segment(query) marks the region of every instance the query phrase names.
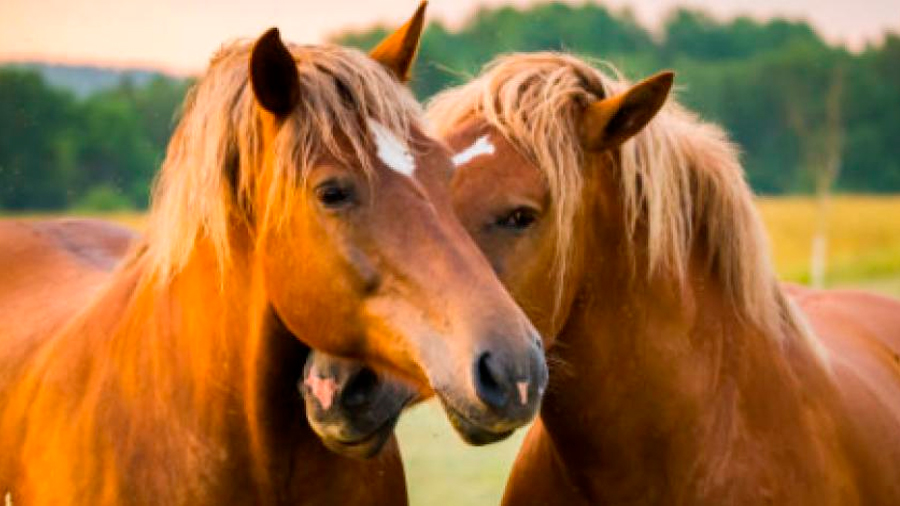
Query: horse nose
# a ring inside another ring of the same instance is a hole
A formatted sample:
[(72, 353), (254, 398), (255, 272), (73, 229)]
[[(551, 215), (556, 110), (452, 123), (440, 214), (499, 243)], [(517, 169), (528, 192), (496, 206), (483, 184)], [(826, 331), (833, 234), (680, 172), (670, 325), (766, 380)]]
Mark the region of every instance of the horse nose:
[(361, 367), (351, 376), (341, 391), (339, 402), (344, 408), (352, 411), (364, 408), (369, 404), (379, 384), (379, 379), (376, 373), (371, 369), (367, 367)]
[(500, 411), (529, 411), (539, 400), (546, 386), (547, 378), (547, 369), (539, 339), (533, 339), (525, 351), (526, 356), (515, 360), (511, 354), (485, 351), (477, 356), (473, 368), (474, 389), (477, 396), (487, 407)]
[(480, 400), (490, 407), (497, 409), (501, 409), (506, 406), (509, 398), (509, 383), (506, 372), (491, 352), (483, 352), (476, 360), (474, 378), (476, 393)]

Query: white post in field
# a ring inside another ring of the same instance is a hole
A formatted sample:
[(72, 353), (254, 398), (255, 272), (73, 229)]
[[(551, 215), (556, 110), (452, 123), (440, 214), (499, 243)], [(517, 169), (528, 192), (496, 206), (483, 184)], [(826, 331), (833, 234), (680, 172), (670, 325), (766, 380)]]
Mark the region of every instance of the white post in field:
[(841, 110), (843, 94), (843, 69), (837, 66), (833, 71), (824, 101), (824, 110), (810, 114), (810, 110), (803, 108), (798, 99), (788, 102), (787, 115), (801, 143), (801, 159), (804, 166), (811, 176), (814, 185), (816, 202), (813, 233), (810, 258), (810, 285), (814, 288), (823, 288), (826, 283), (828, 244), (828, 226), (830, 206), (830, 194), (839, 174), (843, 144), (843, 127), (841, 123)]
[(828, 207), (829, 193), (828, 188), (817, 191), (816, 220), (817, 225), (812, 239), (810, 265), (810, 286), (817, 289), (825, 288), (825, 275), (827, 268), (828, 219), (829, 205)]

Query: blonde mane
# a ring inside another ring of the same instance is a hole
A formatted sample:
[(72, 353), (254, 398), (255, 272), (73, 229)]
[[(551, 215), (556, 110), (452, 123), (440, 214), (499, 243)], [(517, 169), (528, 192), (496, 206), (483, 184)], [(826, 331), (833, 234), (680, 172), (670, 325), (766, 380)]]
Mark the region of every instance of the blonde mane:
[[(213, 58), (207, 71), (189, 93), (184, 104), (182, 118), (175, 130), (153, 192), (153, 200), (145, 244), (149, 264), (148, 275), (163, 283), (185, 265), (199, 237), (203, 237), (213, 245), (221, 268), (229, 262), (229, 225), (236, 216), (251, 215), (262, 223), (278, 225), (296, 199), (310, 167), (323, 155), (329, 155), (348, 165), (357, 165), (369, 175), (372, 169), (373, 141), (366, 125), (369, 119), (379, 122), (400, 139), (408, 139), (421, 114), (421, 108), (404, 86), (399, 85), (381, 65), (362, 52), (333, 45), (289, 47), (297, 64), (300, 86), (300, 103), (283, 124), (272, 147), (273, 161), (266, 188), (257, 187), (264, 154), (262, 124), (249, 81), (249, 61), (252, 45), (245, 40), (224, 46)], [(253, 209), (260, 195), (265, 197), (266, 209)]]
[[(622, 145), (611, 160), (618, 165), (628, 243), (647, 247), (647, 275), (665, 271), (680, 282), (684, 281), (692, 253), (699, 247), (706, 253), (710, 272), (720, 281), (727, 296), (743, 319), (772, 335), (782, 335), (776, 330), (784, 321), (795, 322), (781, 292), (769, 257), (767, 241), (740, 164), (737, 150), (719, 127), (705, 123), (671, 99), (661, 112), (636, 136)], [(577, 132), (583, 108), (593, 101), (625, 91), (630, 85), (610, 64), (604, 64), (611, 76), (575, 57), (555, 52), (504, 55), (488, 65), (480, 76), (465, 85), (438, 94), (428, 105), (427, 115), (440, 136), (477, 116), (496, 129), (523, 155), (543, 171), (550, 193), (553, 217), (559, 231), (556, 244), (558, 292), (573, 249), (572, 225), (582, 203), (583, 187), (582, 169), (587, 162)]]

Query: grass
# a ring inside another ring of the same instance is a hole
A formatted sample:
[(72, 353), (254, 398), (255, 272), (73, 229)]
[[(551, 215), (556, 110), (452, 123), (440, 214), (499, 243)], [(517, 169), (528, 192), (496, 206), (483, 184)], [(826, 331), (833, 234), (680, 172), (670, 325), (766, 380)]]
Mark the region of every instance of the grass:
[(503, 442), (483, 447), (468, 446), (457, 437), (438, 404), (432, 401), (416, 407), (403, 415), (397, 429), (409, 491), (411, 505), (499, 505), (506, 478), (526, 431), (521, 429)]
[[(859, 281), (900, 275), (900, 196), (871, 197), (841, 196), (832, 200), (828, 214), (829, 226), (826, 278), (831, 285), (854, 283)], [(787, 198), (763, 198), (759, 200), (759, 208), (768, 230), (776, 266), (781, 278), (803, 282), (809, 280), (809, 260), (815, 220), (815, 207), (809, 198), (791, 197)]]
[[(487, 505), (499, 503), (506, 477), (525, 432), (520, 430), (505, 442), (479, 448), (467, 446), (454, 434), (439, 407), (433, 403), (426, 403), (405, 414), (397, 429), (404, 460), (412, 505), (448, 504)], [(842, 196), (834, 199), (831, 205), (827, 279), (830, 286), (850, 286), (900, 297), (900, 196), (880, 197)], [(758, 203), (769, 233), (777, 269), (781, 278), (803, 282), (809, 278), (808, 266), (815, 214), (815, 208), (810, 198), (760, 198)], [(144, 227), (144, 217), (133, 212), (94, 216), (116, 221), (138, 229)], [(47, 215), (27, 215), (28, 219), (47, 217)]]

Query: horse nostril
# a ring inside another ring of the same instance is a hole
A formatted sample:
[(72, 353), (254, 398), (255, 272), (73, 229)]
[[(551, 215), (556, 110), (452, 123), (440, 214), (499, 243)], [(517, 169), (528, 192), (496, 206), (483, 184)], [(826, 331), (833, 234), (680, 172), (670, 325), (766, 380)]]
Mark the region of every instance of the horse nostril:
[(481, 354), (476, 361), (474, 379), (476, 394), (485, 404), (493, 408), (499, 409), (506, 406), (508, 399), (508, 392), (504, 385), (503, 372), (499, 365), (489, 352), (486, 352)]
[(373, 393), (377, 387), (379, 379), (376, 373), (368, 367), (364, 367), (350, 380), (343, 390), (341, 397), (341, 404), (347, 408), (358, 408), (367, 404), (370, 400)]

